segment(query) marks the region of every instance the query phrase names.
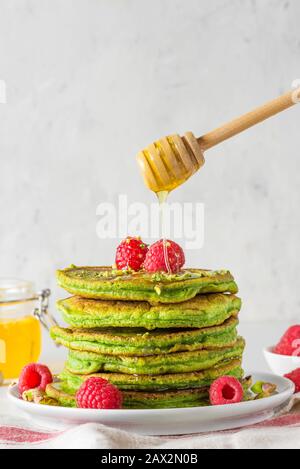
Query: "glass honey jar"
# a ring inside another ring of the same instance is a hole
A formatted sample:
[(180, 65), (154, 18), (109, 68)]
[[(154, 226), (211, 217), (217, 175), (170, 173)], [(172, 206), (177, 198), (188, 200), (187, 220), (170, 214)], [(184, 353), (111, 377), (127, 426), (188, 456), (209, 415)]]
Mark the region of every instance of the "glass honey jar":
[(44, 290), (39, 293), (35, 292), (34, 284), (30, 282), (16, 279), (0, 279), (0, 373), (5, 380), (14, 379), (18, 377), (23, 367), (30, 362), (36, 362), (39, 358), (41, 350), (41, 324), (49, 329), (49, 321), (52, 326), (56, 322), (48, 312), (48, 299), (50, 294), (50, 290)]

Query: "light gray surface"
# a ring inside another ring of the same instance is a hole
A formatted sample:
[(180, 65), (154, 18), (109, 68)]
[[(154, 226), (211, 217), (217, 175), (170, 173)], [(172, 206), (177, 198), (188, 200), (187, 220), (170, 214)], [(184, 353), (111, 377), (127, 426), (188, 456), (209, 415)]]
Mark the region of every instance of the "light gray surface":
[[(70, 264), (100, 264), (112, 262), (116, 241), (98, 241), (96, 234), (96, 206), (102, 201), (116, 201), (119, 193), (128, 194), (130, 201), (152, 202), (155, 198), (144, 187), (133, 158), (138, 150), (155, 139), (166, 134), (191, 130), (200, 134), (286, 90), (299, 75), (299, 28), (300, 2), (296, 0), (209, 0), (125, 0), (64, 0), (3, 0), (0, 6), (0, 78), (7, 82), (7, 105), (0, 104), (0, 128), (1, 182), (0, 186), (1, 276), (14, 275), (35, 280), (39, 287), (51, 286), (55, 297), (63, 294), (55, 288), (54, 269)], [(187, 253), (188, 264), (216, 268), (230, 268), (237, 278), (245, 305), (245, 321), (284, 319), (294, 321), (299, 315), (299, 208), (300, 203), (299, 138), (299, 108), (295, 108), (211, 151), (205, 169), (172, 195), (172, 201), (197, 201), (206, 203), (205, 244), (202, 250)]]
[(290, 324), (281, 321), (265, 322), (255, 322), (249, 323), (242, 320), (239, 327), (239, 332), (246, 340), (246, 346), (243, 361), (244, 370), (254, 370), (264, 372), (271, 372), (265, 360), (262, 352), (265, 347), (273, 345), (277, 343)]

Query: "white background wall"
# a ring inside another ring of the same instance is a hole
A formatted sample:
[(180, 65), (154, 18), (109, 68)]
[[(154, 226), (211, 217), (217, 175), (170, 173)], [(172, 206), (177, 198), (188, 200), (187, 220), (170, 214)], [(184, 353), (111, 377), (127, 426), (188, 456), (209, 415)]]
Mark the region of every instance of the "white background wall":
[[(55, 298), (63, 293), (55, 287), (54, 270), (69, 264), (100, 264), (112, 262), (116, 241), (99, 241), (96, 235), (96, 206), (103, 201), (116, 201), (119, 193), (127, 194), (131, 201), (154, 202), (154, 196), (143, 186), (134, 157), (138, 150), (162, 135), (190, 130), (199, 135), (290, 88), (292, 81), (300, 77), (300, 2), (296, 0), (63, 0), (0, 0), (0, 78), (7, 82), (7, 105), (0, 104), (0, 230), (1, 242), (0, 275), (22, 277), (34, 280), (38, 287), (51, 286)], [(189, 265), (231, 269), (238, 280), (244, 302), (244, 320), (297, 319), (300, 311), (299, 278), (300, 191), (299, 128), (300, 107), (295, 108), (209, 152), (206, 165), (202, 171), (172, 195), (172, 201), (198, 201), (206, 204), (204, 249), (187, 253)]]

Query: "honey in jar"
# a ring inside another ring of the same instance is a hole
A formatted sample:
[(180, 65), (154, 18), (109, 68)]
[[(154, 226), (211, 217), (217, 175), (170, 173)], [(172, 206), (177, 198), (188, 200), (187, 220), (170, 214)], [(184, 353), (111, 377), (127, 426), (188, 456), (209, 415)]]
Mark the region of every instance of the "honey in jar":
[(34, 292), (34, 287), (32, 283), (25, 281), (14, 279), (0, 279), (0, 372), (4, 375), (4, 379), (14, 379), (18, 377), (23, 367), (28, 363), (37, 361), (40, 355), (41, 347), (41, 329), (39, 320), (32, 315), (36, 305), (37, 298)]

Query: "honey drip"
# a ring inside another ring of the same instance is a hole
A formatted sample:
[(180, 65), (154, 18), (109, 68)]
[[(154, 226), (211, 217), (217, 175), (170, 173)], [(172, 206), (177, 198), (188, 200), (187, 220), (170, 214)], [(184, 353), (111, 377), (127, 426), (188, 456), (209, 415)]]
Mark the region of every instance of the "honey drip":
[(158, 199), (159, 205), (159, 236), (163, 241), (163, 247), (164, 259), (166, 267), (168, 273), (171, 273), (170, 263), (169, 262), (167, 246), (166, 229), (165, 222), (166, 224), (166, 215), (165, 217), (167, 199), (169, 194), (169, 191), (161, 191), (156, 193)]

